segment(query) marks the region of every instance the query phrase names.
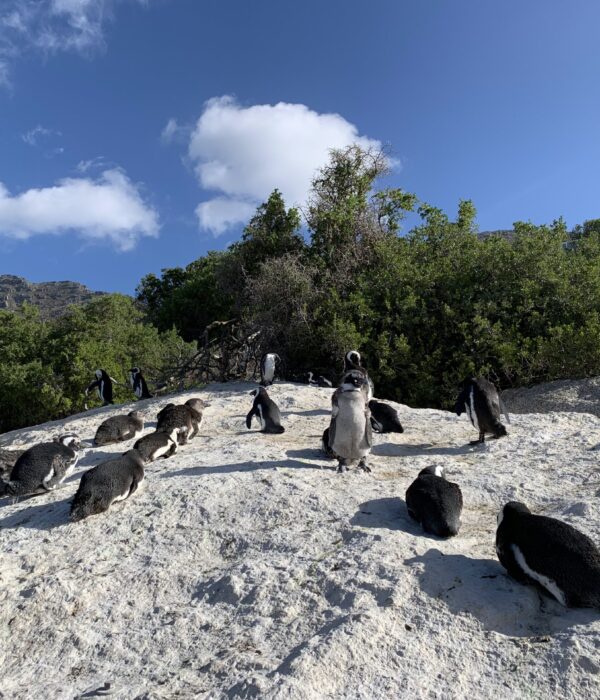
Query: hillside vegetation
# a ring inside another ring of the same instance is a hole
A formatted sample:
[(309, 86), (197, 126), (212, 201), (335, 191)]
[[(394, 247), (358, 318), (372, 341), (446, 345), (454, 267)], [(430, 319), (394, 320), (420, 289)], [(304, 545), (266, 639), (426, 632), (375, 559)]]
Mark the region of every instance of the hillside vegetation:
[[(296, 378), (308, 369), (336, 380), (341, 358), (349, 348), (360, 348), (380, 396), (418, 407), (449, 408), (454, 401), (457, 385), (467, 374), (484, 374), (504, 389), (559, 379), (600, 375), (600, 219), (586, 222), (570, 232), (561, 218), (546, 226), (516, 221), (512, 236), (478, 236), (474, 203), (460, 200), (455, 219), (404, 190), (378, 187), (389, 163), (383, 153), (354, 147), (332, 151), (330, 161), (314, 178), (311, 197), (304, 212), (288, 207), (277, 189), (257, 210), (238, 241), (224, 251), (211, 252), (183, 268), (163, 269), (161, 276), (147, 275), (139, 283), (136, 302), (115, 294), (100, 298), (56, 321), (43, 322), (28, 308), (19, 314), (0, 312), (0, 431), (63, 416), (82, 409), (83, 391), (97, 366), (121, 377), (131, 365), (141, 365), (152, 382), (182, 386), (201, 381), (251, 377), (262, 351), (276, 351), (282, 358), (285, 377)], [(419, 216), (419, 223), (404, 235), (400, 227), (410, 211)]]

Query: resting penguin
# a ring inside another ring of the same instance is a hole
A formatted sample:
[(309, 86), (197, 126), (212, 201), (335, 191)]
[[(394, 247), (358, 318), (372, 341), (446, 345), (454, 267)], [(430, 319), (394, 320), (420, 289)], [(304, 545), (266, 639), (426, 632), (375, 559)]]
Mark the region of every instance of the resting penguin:
[(144, 425), (142, 414), (138, 411), (133, 411), (128, 414), (111, 417), (107, 419), (98, 427), (94, 440), (95, 446), (101, 446), (126, 441), (135, 438), (143, 431)]
[(103, 462), (85, 473), (82, 477), (77, 491), (72, 502), (70, 512), (72, 520), (77, 521), (105, 511), (115, 502), (126, 499), (137, 490), (139, 484), (144, 478), (143, 459), (136, 449), (132, 449), (117, 458)]
[(157, 424), (156, 431), (169, 434), (174, 430), (178, 430), (178, 440), (179, 444), (187, 444), (189, 440), (199, 432), (199, 427), (202, 421), (203, 411), (209, 404), (198, 398), (191, 398), (182, 405), (167, 404), (157, 415)]
[(312, 386), (327, 388), (332, 388), (332, 382), (328, 379), (320, 374), (317, 378), (312, 372), (307, 372), (307, 383)]
[(372, 430), (370, 422), (370, 413), (368, 405), (368, 380), (361, 372), (352, 376), (348, 375), (345, 382), (335, 391), (332, 397), (332, 415), (328, 434), (324, 436), (326, 453), (332, 453), (338, 460), (338, 472), (347, 471), (349, 463), (357, 460), (361, 469), (368, 472), (372, 471), (365, 461), (372, 445)]
[(0, 483), (0, 495), (19, 496), (44, 492), (53, 490), (58, 486), (73, 472), (79, 456), (78, 451), (82, 448), (79, 439), (75, 434), (65, 434), (55, 437), (54, 441), (37, 444), (27, 450), (18, 458), (11, 471), (9, 481)]
[(496, 549), (499, 560), (513, 578), (522, 583), (538, 583), (563, 605), (569, 607), (591, 607), (600, 608), (600, 551), (590, 538), (570, 525), (554, 518), (532, 514), (524, 503), (510, 502), (503, 507), (498, 516), (498, 526), (496, 536)]
[(156, 432), (146, 435), (135, 442), (134, 447), (140, 454), (145, 463), (151, 462), (161, 457), (167, 458), (176, 453), (178, 442), (178, 429), (173, 429), (170, 434), (163, 432)]
[(371, 412), (371, 424), (374, 431), (381, 433), (389, 433), (394, 432), (399, 433), (403, 433), (404, 431), (399, 418), (398, 412), (391, 406), (385, 403), (374, 400), (369, 400), (369, 408)]
[[(96, 387), (99, 398), (103, 401), (103, 405), (113, 404), (113, 383), (118, 384), (118, 382), (109, 376), (107, 372), (103, 369), (98, 369), (95, 371), (96, 379), (85, 389), (85, 396), (87, 397), (90, 391)], [(87, 402), (85, 405), (87, 411)]]
[(510, 422), (508, 415), (495, 386), (485, 378), (468, 378), (463, 382), (462, 390), (455, 403), (455, 412), (459, 416), (466, 411), (473, 425), (479, 432), (479, 439), (470, 444), (484, 444), (486, 432), (497, 438), (507, 435), (506, 427), (500, 422), (501, 408), (508, 422)]
[(281, 361), (279, 356), (274, 353), (267, 353), (262, 356), (260, 365), (261, 377), (260, 385), (265, 387), (271, 385), (273, 382), (277, 366)]
[(460, 518), (463, 505), (462, 492), (457, 484), (446, 480), (444, 469), (439, 466), (431, 466), (420, 471), (418, 477), (411, 483), (406, 492), (406, 503), (408, 512), (411, 517), (422, 525), (424, 531), (442, 537), (449, 537), (457, 534), (460, 527)]
[(129, 382), (134, 392), (138, 399), (152, 398), (152, 394), (150, 394), (146, 381), (141, 371), (138, 367), (134, 367), (129, 370)]
[(255, 398), (251, 409), (246, 418), (246, 427), (250, 430), (253, 416), (257, 417), (261, 425), (263, 433), (278, 434), (285, 432), (285, 428), (281, 424), (281, 417), (279, 409), (275, 402), (269, 396), (265, 388), (261, 387), (250, 392)]

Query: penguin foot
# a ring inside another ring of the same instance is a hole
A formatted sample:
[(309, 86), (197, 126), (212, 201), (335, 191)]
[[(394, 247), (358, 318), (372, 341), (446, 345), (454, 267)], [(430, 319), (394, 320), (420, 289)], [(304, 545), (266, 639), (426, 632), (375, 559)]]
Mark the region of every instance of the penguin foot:
[(348, 471), (348, 469), (347, 465), (343, 464), (340, 462), (337, 469), (337, 473), (343, 473)]
[(371, 473), (372, 470), (371, 469), (368, 465), (365, 460), (361, 460), (359, 463), (358, 467), (364, 471), (364, 472)]

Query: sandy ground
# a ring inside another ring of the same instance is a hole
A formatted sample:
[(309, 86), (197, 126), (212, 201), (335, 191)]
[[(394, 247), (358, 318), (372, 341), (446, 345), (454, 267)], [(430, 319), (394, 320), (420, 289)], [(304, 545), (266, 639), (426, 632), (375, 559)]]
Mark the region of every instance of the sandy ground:
[(546, 383), (527, 388), (511, 389), (503, 392), (502, 396), (509, 410), (515, 413), (539, 413), (569, 411), (588, 413), (600, 417), (600, 377), (575, 380), (560, 380)]
[[(282, 411), (287, 433), (270, 437), (244, 428), (244, 418), (252, 403), (251, 384), (227, 384), (179, 396), (180, 402), (196, 394), (210, 401), (199, 436), (172, 458), (149, 465), (141, 490), (106, 513), (75, 524), (68, 521), (69, 505), (82, 472), (130, 444), (88, 450), (62, 490), (15, 503), (0, 501), (0, 696), (4, 698), (253, 698), (575, 698), (600, 696), (600, 611), (569, 609), (506, 576), (494, 553), (496, 513), (507, 500), (524, 500), (534, 511), (562, 518), (600, 542), (600, 460), (600, 419), (582, 412), (514, 415), (508, 437), (477, 448), (466, 444), (477, 436), (467, 420), (447, 412), (399, 407), (405, 434), (376, 436), (370, 475), (355, 470), (341, 476), (319, 450), (320, 435), (328, 423), (331, 390), (283, 383), (269, 389)], [(448, 541), (426, 536), (407, 516), (403, 493), (422, 467), (442, 464), (463, 490), (465, 507), (460, 535)], [(1, 447), (20, 450), (60, 431), (62, 424), (54, 423), (2, 435)], [(101, 419), (131, 408), (94, 410), (64, 421), (64, 426), (91, 440)], [(157, 411), (169, 398), (139, 402), (151, 431)]]

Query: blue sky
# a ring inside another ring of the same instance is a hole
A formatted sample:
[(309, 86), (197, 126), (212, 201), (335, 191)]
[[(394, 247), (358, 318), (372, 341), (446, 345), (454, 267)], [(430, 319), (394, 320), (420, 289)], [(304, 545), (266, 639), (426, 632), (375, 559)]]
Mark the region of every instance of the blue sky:
[(303, 203), (311, 173), (323, 163), (328, 148), (357, 140), (364, 144), (390, 144), (399, 164), (385, 184), (402, 187), (453, 215), (460, 197), (475, 200), (480, 230), (509, 228), (516, 219), (545, 223), (563, 215), (569, 226), (600, 215), (600, 2), (445, 0), (302, 1), (152, 0), (0, 0), (0, 272), (21, 275), (34, 281), (72, 279), (99, 290), (132, 292), (143, 274), (190, 262), (210, 249), (223, 248), (240, 236), (244, 221), (275, 185), (280, 187), (289, 203)]

